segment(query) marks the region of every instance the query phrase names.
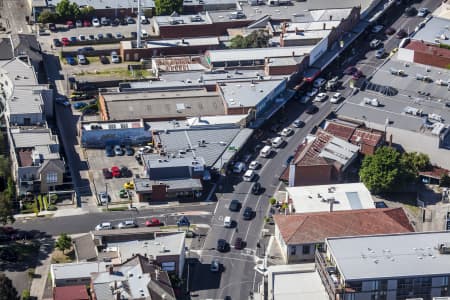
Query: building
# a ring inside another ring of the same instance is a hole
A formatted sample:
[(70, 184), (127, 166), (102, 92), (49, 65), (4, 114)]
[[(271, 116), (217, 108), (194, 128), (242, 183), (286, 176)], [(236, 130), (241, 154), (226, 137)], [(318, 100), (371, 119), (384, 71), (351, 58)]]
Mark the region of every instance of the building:
[[(420, 64), (432, 66), (439, 68), (446, 69), (450, 62), (450, 46), (446, 44), (442, 43), (442, 47), (439, 46), (440, 44), (425, 42), (421, 40), (414, 40), (409, 43), (405, 48), (401, 48), (399, 55), (402, 59)], [(446, 22), (450, 25), (450, 20)]]
[(286, 190), (288, 194), (289, 202), (292, 206), (291, 210), (296, 213), (307, 213), (318, 212), (335, 211), (376, 208), (375, 206), (370, 193), (363, 183), (348, 183), (344, 184), (324, 185), (319, 185), (295, 187), (287, 187)]
[(51, 264), (50, 269), (51, 278), (52, 282), (52, 287), (70, 286), (89, 285), (91, 280), (91, 273), (98, 272), (102, 272), (106, 270), (107, 264), (104, 262), (83, 262), (81, 263), (71, 263), (55, 264)]
[(410, 224), (409, 220), (402, 208), (394, 208), (378, 209), (373, 209), (348, 210), (340, 211), (306, 213), (287, 215), (274, 215), (275, 227), (275, 237), (282, 251), (283, 257), (286, 263), (297, 263), (307, 261), (314, 261), (315, 255), (315, 250), (323, 247), (325, 239), (329, 237), (352, 236), (413, 232), (414, 228)]
[(164, 299), (175, 300), (175, 294), (173, 289), (167, 272), (162, 270), (150, 260), (138, 254), (118, 265), (109, 266), (107, 271), (101, 272), (93, 273), (91, 282), (92, 300), (131, 299), (148, 299), (155, 300)]
[(54, 287), (53, 290), (53, 300), (91, 300), (88, 294), (87, 290), (86, 285), (75, 285), (73, 286), (68, 286)]
[(281, 176), (281, 180), (287, 181), (292, 186), (298, 186), (324, 184), (328, 184), (340, 182), (348, 166), (357, 158), (359, 147), (327, 132), (319, 129), (314, 136), (308, 136), (298, 148), (290, 165), (285, 170)]
[(325, 250), (316, 252), (316, 266), (330, 299), (359, 299), (382, 298), (387, 300), (400, 299), (409, 299), (413, 297), (417, 299), (436, 299), (450, 296), (449, 283), (450, 272), (447, 266), (450, 264), (450, 247), (448, 241), (450, 237), (450, 232), (430, 232), (375, 235), (356, 237), (347, 237), (327, 238), (325, 242)]

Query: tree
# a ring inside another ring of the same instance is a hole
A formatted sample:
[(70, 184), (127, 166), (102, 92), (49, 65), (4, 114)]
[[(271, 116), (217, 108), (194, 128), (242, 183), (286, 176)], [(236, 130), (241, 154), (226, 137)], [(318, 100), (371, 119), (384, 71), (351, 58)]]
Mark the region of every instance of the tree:
[(11, 280), (3, 274), (0, 274), (0, 300), (17, 300), (19, 299), (17, 291), (13, 285)]
[(440, 186), (443, 187), (450, 187), (450, 176), (447, 174), (443, 174), (440, 180)]
[(230, 47), (233, 48), (238, 49), (243, 48), (247, 48), (246, 43), (246, 42), (245, 38), (241, 35), (238, 35), (234, 37), (230, 40), (231, 44)]
[(430, 169), (431, 165), (429, 157), (427, 154), (414, 152), (408, 152), (410, 153), (405, 152), (402, 156), (402, 161), (406, 164), (411, 165), (417, 172), (422, 171), (426, 171)]
[(38, 21), (40, 23), (52, 23), (56, 21), (57, 17), (57, 15), (53, 12), (47, 9), (45, 9), (39, 14)]
[(0, 223), (4, 225), (8, 223), (12, 223), (15, 221), (13, 213), (13, 207), (11, 199), (7, 198), (5, 194), (6, 193), (0, 193)]
[(56, 248), (57, 248), (63, 252), (64, 255), (65, 250), (70, 249), (72, 244), (72, 239), (66, 233), (62, 233), (59, 237), (55, 244)]
[(366, 156), (363, 161), (359, 173), (360, 179), (372, 193), (381, 193), (391, 191), (399, 181), (401, 165), (400, 162), (400, 153), (390, 147), (381, 147), (371, 156)]
[(238, 35), (234, 37), (230, 40), (231, 44), (230, 47), (233, 48), (261, 48), (268, 47), (268, 44), (270, 37), (269, 33), (265, 30), (258, 30), (254, 31), (245, 37), (241, 36), (243, 35)]
[(79, 18), (81, 14), (80, 9), (77, 3), (74, 2), (70, 4), (70, 14), (69, 18), (75, 18), (75, 19)]
[(72, 3), (68, 0), (61, 0), (56, 6), (55, 10), (57, 15), (63, 20), (74, 19), (78, 18), (80, 15), (80, 9), (77, 3)]
[(95, 11), (94, 7), (90, 6), (86, 6), (80, 9), (80, 16), (85, 19), (89, 19), (93, 17), (95, 12)]
[(155, 0), (155, 5), (156, 15), (169, 15), (173, 13), (174, 12), (181, 13), (183, 4), (183, 0)]

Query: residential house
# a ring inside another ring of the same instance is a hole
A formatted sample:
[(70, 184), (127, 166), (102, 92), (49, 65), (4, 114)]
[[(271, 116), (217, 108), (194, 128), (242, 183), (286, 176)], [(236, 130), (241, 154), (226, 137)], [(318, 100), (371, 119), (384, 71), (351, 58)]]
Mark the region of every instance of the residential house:
[(72, 286), (68, 286), (54, 287), (53, 290), (53, 300), (91, 300), (87, 291), (86, 285), (76, 285)]
[(91, 273), (105, 271), (107, 267), (107, 263), (103, 262), (82, 262), (80, 263), (73, 263), (51, 264), (50, 269), (51, 278), (52, 282), (52, 287), (69, 286), (89, 285), (91, 280)]

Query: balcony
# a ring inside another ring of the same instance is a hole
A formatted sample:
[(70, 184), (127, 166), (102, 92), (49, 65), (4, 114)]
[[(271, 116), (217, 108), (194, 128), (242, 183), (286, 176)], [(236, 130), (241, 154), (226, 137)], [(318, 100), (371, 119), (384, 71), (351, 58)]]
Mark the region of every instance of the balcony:
[(335, 265), (329, 262), (325, 256), (324, 253), (319, 250), (316, 250), (315, 257), (316, 268), (327, 292), (331, 300), (338, 299), (337, 294), (341, 294), (343, 289), (340, 283), (340, 275), (337, 271)]

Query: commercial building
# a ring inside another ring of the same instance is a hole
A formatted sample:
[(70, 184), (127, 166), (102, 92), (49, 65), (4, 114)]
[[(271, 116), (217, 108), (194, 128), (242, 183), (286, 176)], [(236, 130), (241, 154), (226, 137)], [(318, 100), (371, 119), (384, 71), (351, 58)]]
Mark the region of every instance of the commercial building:
[(402, 208), (394, 208), (378, 209), (367, 209), (309, 213), (304, 213), (288, 215), (274, 215), (275, 227), (275, 237), (281, 249), (285, 263), (297, 263), (307, 261), (314, 261), (316, 249), (322, 249), (326, 238), (331, 237), (368, 235), (378, 234), (399, 233), (413, 232), (414, 230)]
[(335, 211), (376, 208), (375, 206), (370, 193), (363, 183), (345, 183), (347, 184), (324, 185), (319, 185), (296, 187), (287, 187), (286, 190), (288, 194), (289, 202), (292, 206), (291, 210), (297, 213), (305, 213), (318, 212)]
[(298, 148), (291, 163), (285, 170), (281, 176), (281, 180), (287, 181), (292, 186), (300, 186), (320, 184), (327, 184), (340, 182), (348, 166), (357, 158), (359, 147), (327, 132), (320, 129), (313, 135), (308, 136)]
[(450, 247), (448, 241), (450, 237), (450, 232), (440, 232), (407, 233), (350, 237), (326, 238), (324, 251), (316, 251), (316, 267), (321, 277), (323, 283), (331, 299), (353, 299), (357, 300), (378, 297), (386, 300), (415, 298), (424, 299), (436, 299), (450, 296), (449, 283), (450, 272), (447, 266), (450, 264)]

